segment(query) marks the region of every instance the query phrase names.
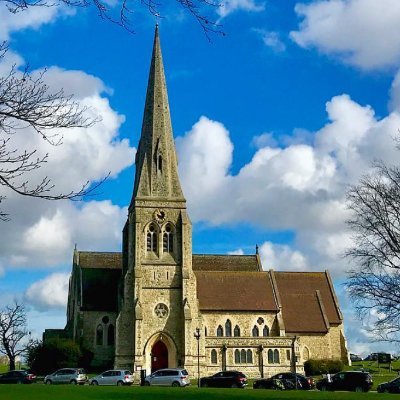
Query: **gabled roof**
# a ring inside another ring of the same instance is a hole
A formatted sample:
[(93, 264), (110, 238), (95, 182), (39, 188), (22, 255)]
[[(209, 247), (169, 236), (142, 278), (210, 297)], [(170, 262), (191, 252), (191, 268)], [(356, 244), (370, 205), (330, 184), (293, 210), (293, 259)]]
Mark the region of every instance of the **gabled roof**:
[(193, 254), (192, 259), (192, 267), (194, 271), (243, 271), (260, 271), (261, 267), (259, 263), (259, 259), (257, 255), (223, 255)]
[(278, 311), (278, 307), (276, 303), (270, 277), (268, 272), (237, 272), (216, 271), (210, 272), (196, 271), (195, 273), (197, 280), (197, 294), (200, 310), (205, 311)]
[(99, 269), (122, 269), (122, 252), (96, 252), (76, 251), (78, 265), (82, 268)]
[[(288, 272), (274, 271), (273, 273), (282, 305), (282, 312), (287, 332), (315, 332), (318, 326), (322, 327), (324, 324), (324, 313), (328, 324), (339, 324), (343, 321), (328, 272)], [(317, 291), (319, 292), (319, 298), (318, 300)]]

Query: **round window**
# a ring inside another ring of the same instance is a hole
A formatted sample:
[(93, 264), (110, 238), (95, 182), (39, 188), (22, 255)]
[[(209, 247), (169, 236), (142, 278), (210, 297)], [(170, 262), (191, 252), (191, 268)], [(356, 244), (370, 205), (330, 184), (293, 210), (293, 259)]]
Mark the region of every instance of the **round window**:
[(154, 310), (156, 316), (160, 318), (166, 318), (168, 315), (168, 308), (165, 304), (161, 303), (157, 304)]
[(102, 321), (104, 324), (108, 324), (109, 322), (109, 317), (108, 316), (104, 316), (102, 319)]

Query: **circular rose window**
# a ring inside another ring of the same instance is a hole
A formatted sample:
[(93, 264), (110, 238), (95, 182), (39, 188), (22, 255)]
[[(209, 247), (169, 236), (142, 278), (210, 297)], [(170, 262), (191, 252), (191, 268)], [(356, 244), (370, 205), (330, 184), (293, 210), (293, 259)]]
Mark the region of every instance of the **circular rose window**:
[(168, 308), (165, 304), (161, 303), (157, 304), (154, 310), (155, 314), (160, 318), (166, 318), (168, 315)]

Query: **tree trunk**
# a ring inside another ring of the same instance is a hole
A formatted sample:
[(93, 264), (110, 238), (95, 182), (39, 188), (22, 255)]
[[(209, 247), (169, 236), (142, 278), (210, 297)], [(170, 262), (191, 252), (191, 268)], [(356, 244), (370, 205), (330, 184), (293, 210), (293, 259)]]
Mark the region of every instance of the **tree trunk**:
[(10, 357), (9, 366), (9, 370), (12, 371), (10, 370), (14, 370), (16, 369), (15, 366), (15, 359), (14, 357)]

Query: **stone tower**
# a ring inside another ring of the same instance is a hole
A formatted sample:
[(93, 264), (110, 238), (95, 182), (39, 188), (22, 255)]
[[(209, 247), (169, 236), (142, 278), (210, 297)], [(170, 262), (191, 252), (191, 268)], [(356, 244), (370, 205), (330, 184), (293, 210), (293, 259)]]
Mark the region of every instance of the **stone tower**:
[(177, 161), (171, 123), (165, 78), (158, 31), (156, 26), (140, 142), (136, 156), (136, 173), (132, 200), (130, 204), (128, 218), (123, 231), (123, 270), (120, 288), (119, 314), (117, 320), (115, 366), (131, 368), (136, 371), (146, 369), (147, 373), (155, 369), (182, 366), (191, 368), (195, 351), (193, 332), (200, 325), (196, 293), (196, 279), (192, 270), (192, 241), (191, 224), (187, 214), (185, 201), (178, 176)]

